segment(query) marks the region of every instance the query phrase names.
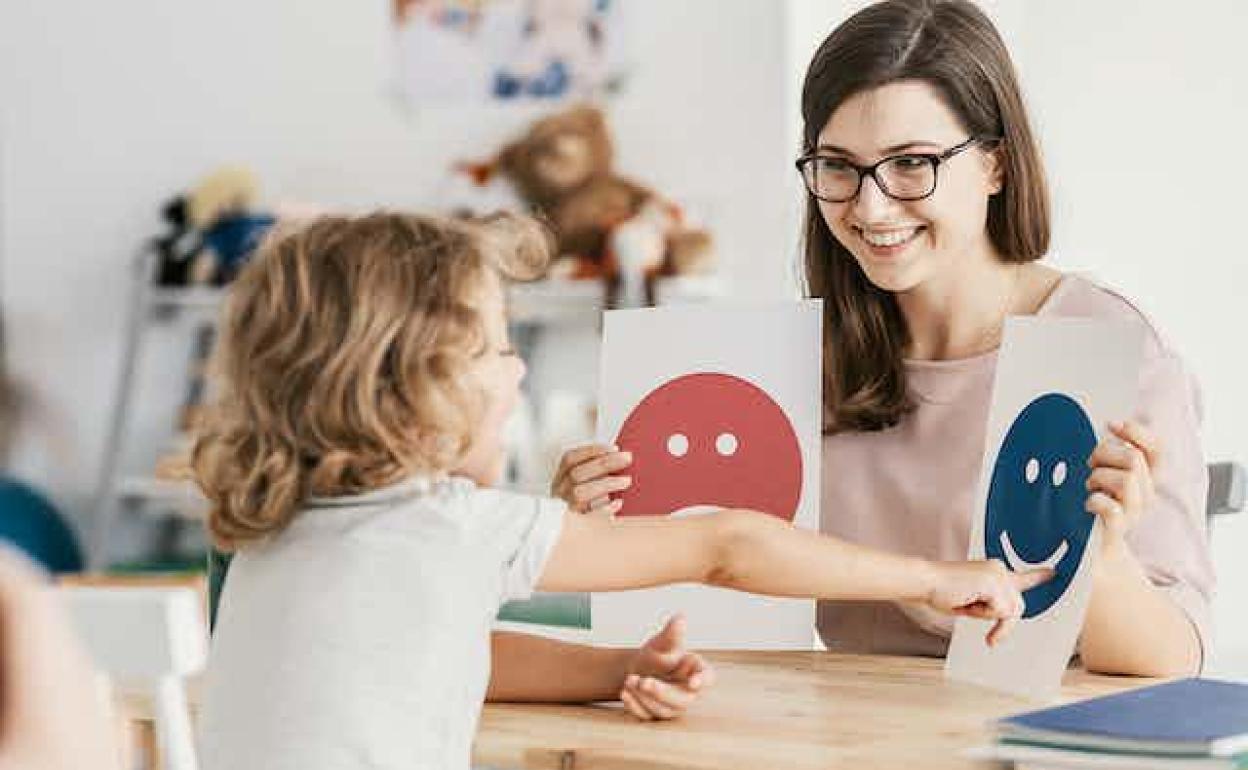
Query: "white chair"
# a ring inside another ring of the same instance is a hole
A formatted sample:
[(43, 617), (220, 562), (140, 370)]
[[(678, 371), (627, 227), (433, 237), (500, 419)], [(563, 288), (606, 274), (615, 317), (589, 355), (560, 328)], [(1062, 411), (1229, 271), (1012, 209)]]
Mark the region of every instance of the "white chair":
[(110, 686), (141, 690), (151, 699), (157, 749), (165, 770), (197, 770), (197, 760), (184, 679), (204, 668), (207, 655), (207, 634), (201, 597), (191, 588), (63, 586), (57, 589), (80, 637)]

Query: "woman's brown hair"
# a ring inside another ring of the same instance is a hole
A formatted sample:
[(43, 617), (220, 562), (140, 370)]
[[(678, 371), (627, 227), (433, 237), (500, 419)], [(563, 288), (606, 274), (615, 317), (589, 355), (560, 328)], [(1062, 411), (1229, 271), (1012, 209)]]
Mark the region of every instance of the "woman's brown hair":
[(272, 237), (240, 275), (230, 291), (214, 363), (217, 397), (202, 426), (191, 460), (196, 480), (210, 502), (209, 529), (217, 546), (230, 551), (283, 529), (308, 495), (339, 496), (370, 490), (412, 475), (448, 472), (466, 452), (482, 405), (468, 373), (471, 362), (485, 350), (484, 327), (478, 308), (490, 274), (527, 279), (539, 273), (550, 253), (547, 232), (532, 219), (501, 215), (473, 222), (382, 212), (359, 217), (328, 216)]
[[(970, 135), (997, 138), (1004, 179), (1003, 189), (988, 201), (987, 230), (991, 243), (1005, 262), (1020, 263), (1037, 260), (1047, 252), (1050, 235), (1049, 201), (1044, 171), (1009, 54), (994, 25), (978, 7), (967, 0), (887, 0), (865, 8), (836, 28), (815, 53), (805, 77), (802, 98), (805, 151), (817, 146), (819, 134), (837, 108), (851, 96), (897, 81), (921, 81), (933, 87)], [(823, 356), (825, 431), (877, 431), (894, 425), (914, 407), (906, 381), (903, 358), (910, 336), (894, 295), (871, 284), (849, 251), (834, 238), (820, 212), (817, 199), (807, 193), (804, 256), (808, 295), (825, 299)]]

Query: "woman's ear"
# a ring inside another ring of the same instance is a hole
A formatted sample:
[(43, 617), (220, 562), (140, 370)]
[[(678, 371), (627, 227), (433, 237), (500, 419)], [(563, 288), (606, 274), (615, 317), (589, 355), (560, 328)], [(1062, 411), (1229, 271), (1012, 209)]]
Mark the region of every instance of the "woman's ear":
[(1004, 151), (999, 141), (989, 151), (984, 154), (986, 169), (988, 173), (988, 190), (990, 195), (996, 195), (1002, 192), (1006, 179), (1006, 165)]

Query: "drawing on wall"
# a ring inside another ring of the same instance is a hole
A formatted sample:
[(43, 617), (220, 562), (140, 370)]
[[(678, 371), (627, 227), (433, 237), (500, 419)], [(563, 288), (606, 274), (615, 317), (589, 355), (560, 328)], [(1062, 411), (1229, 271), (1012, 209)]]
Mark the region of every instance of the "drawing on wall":
[(392, 0), (397, 52), (398, 84), (401, 95), (411, 105), (447, 102), (592, 99), (616, 92), (624, 81), (624, 67), (621, 62), (615, 6), (612, 0)]

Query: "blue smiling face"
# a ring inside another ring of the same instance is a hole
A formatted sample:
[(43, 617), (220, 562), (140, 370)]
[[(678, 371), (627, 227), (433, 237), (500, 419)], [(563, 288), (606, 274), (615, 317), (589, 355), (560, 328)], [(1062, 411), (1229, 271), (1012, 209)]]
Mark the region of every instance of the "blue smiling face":
[(1085, 485), (1090, 472), (1086, 463), (1096, 444), (1096, 434), (1084, 410), (1070, 397), (1049, 393), (1034, 400), (1019, 414), (1007, 433), (996, 462), (988, 495), (985, 525), (985, 552), (988, 559), (1001, 559), (1012, 571), (1021, 572), (1045, 567), (1055, 569), (1055, 578), (1026, 592), (1024, 618), (1032, 618), (1046, 611), (1064, 594), (1080, 564), (1095, 518), (1084, 510), (1088, 493)]

